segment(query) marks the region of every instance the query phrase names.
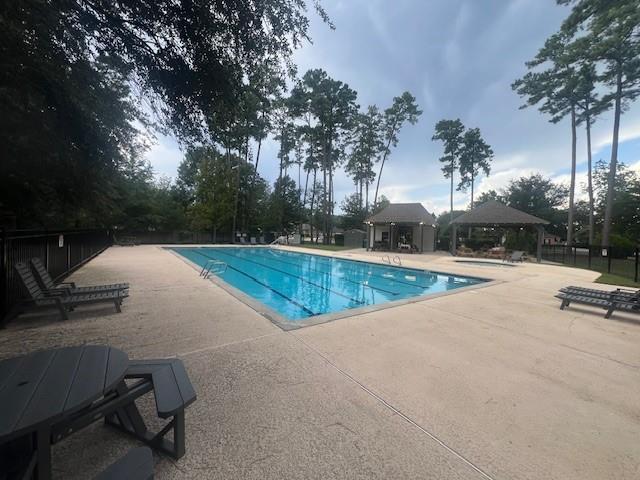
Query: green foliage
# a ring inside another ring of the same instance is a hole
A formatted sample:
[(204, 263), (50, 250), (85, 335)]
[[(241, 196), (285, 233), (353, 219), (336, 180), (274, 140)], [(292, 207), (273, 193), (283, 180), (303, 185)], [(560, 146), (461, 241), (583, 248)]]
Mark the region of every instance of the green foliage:
[(343, 212), (341, 219), (340, 226), (345, 230), (357, 228), (358, 229), (362, 229), (366, 216), (364, 209), (362, 207), (362, 199), (359, 193), (354, 193), (344, 198), (341, 204), (341, 208)]
[[(181, 2), (166, 1), (144, 2), (129, 0), (115, 2), (70, 0), (58, 2), (26, 1), (4, 2), (0, 8), (0, 102), (4, 107), (0, 120), (0, 143), (2, 147), (0, 209), (17, 215), (19, 227), (112, 226), (112, 222), (122, 223), (118, 213), (123, 208), (153, 229), (155, 223), (140, 198), (122, 208), (123, 188), (132, 180), (126, 177), (129, 162), (138, 160), (145, 146), (138, 130), (139, 126), (173, 133), (183, 144), (213, 140), (248, 157), (248, 137), (264, 138), (269, 119), (265, 113), (276, 90), (282, 87), (287, 73), (293, 73), (290, 60), (293, 50), (308, 38), (308, 19), (304, 0), (256, 0)], [(324, 21), (330, 21), (316, 0), (311, 3)], [(158, 192), (148, 179), (150, 200)]]
[(414, 96), (410, 92), (406, 91), (399, 97), (394, 97), (392, 105), (384, 110), (383, 125), (383, 136), (385, 144), (382, 154), (381, 164), (374, 199), (374, 207), (378, 202), (378, 193), (383, 170), (385, 163), (391, 152), (391, 147), (396, 147), (398, 143), (398, 136), (400, 131), (407, 122), (413, 125), (417, 123), (418, 119), (422, 113), (417, 104)]
[(567, 188), (562, 185), (557, 184), (539, 174), (528, 177), (523, 177), (511, 181), (501, 194), (507, 205), (551, 222), (545, 228), (549, 231), (564, 237), (566, 233), (566, 214), (563, 209), (568, 193)]
[(461, 179), (458, 186), (458, 190), (466, 190), (467, 187), (471, 186), (471, 205), (473, 208), (474, 200), (474, 187), (475, 179), (481, 170), (487, 176), (490, 172), (490, 163), (493, 158), (493, 151), (489, 145), (484, 141), (478, 128), (466, 130), (463, 136), (463, 143), (459, 158)]
[(296, 226), (303, 220), (303, 211), (296, 182), (287, 175), (285, 175), (277, 180), (274, 185), (274, 190), (270, 197), (269, 202), (268, 218), (265, 227), (270, 230), (286, 234), (294, 232)]

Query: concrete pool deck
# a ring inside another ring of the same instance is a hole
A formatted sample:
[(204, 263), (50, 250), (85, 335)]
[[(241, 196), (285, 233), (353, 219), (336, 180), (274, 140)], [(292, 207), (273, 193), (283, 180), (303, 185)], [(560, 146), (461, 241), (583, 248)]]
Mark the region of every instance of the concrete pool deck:
[[(640, 478), (640, 321), (621, 313), (606, 321), (601, 310), (575, 307), (560, 312), (558, 300), (553, 297), (558, 288), (571, 284), (589, 286), (598, 273), (556, 266), (528, 264), (505, 268), (459, 264), (452, 257), (437, 255), (402, 255), (404, 265), (501, 280), (498, 284), (285, 332), (212, 282), (202, 280), (191, 266), (156, 246), (112, 247), (72, 275), (71, 279), (81, 284), (121, 281), (131, 282), (131, 295), (118, 315), (110, 309), (77, 309), (65, 323), (50, 317), (18, 318), (0, 333), (1, 359), (41, 348), (88, 343), (105, 343), (125, 350), (131, 358), (177, 356), (183, 359), (199, 398), (187, 411), (187, 455), (177, 462), (156, 455), (156, 478), (280, 479), (285, 478), (569, 479)], [(53, 462), (55, 478), (76, 479), (95, 473), (136, 443), (97, 423), (54, 447)], [(381, 255), (358, 250), (331, 253), (336, 256), (379, 261)], [(152, 409), (151, 399), (141, 407)]]

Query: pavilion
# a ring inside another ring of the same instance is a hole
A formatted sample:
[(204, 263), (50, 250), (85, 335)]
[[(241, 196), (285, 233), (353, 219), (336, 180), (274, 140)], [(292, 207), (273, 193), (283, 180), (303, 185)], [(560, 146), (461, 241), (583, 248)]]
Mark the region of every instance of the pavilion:
[(367, 249), (386, 250), (392, 251), (415, 248), (421, 253), (426, 251), (431, 252), (435, 250), (436, 218), (420, 203), (391, 203), (384, 209), (368, 218), (365, 222), (367, 229)]
[(540, 264), (542, 257), (542, 249), (544, 234), (544, 228), (549, 222), (491, 199), (454, 219), (451, 223), (452, 228), (451, 235), (451, 251), (452, 255), (456, 255), (457, 247), (457, 231), (458, 227), (462, 227), (507, 228), (535, 228), (538, 234), (537, 243), (537, 260)]

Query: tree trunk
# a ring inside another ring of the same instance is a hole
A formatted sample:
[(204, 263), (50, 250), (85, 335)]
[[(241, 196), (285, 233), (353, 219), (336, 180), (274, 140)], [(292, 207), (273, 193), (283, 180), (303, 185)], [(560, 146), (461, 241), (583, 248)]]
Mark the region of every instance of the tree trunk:
[(369, 184), (368, 179), (365, 183), (365, 195), (366, 199), (365, 204), (365, 216), (368, 216), (369, 208)]
[(589, 245), (593, 245), (594, 241), (594, 203), (592, 179), (592, 157), (591, 140), (590, 117), (589, 106), (587, 102), (586, 113), (586, 127), (587, 143), (588, 165), (588, 182), (589, 212), (589, 234), (588, 241)]
[(473, 167), (472, 165), (471, 178), (471, 209), (475, 208), (474, 207), (474, 176)]
[(238, 202), (239, 184), (240, 174), (239, 176), (240, 167), (239, 162), (236, 169), (237, 173), (236, 178), (234, 205), (233, 219), (232, 226), (232, 243), (235, 244), (236, 242), (236, 224), (237, 220)]
[(450, 169), (450, 179), (451, 177), (450, 186), (450, 224), (452, 223), (454, 219), (453, 208), (453, 203), (454, 181), (454, 165), (453, 161), (452, 161)]
[(327, 200), (328, 196), (327, 191), (327, 178), (326, 161), (326, 157), (323, 167), (323, 202), (322, 206), (323, 216), (323, 243), (326, 243), (326, 233), (328, 226), (327, 220), (328, 214), (328, 204)]
[(382, 161), (380, 170), (378, 176), (375, 194), (374, 197), (373, 208), (375, 208), (377, 204), (377, 200), (380, 181), (385, 162), (388, 155), (389, 150), (391, 141), (391, 137), (393, 137), (393, 133), (395, 130), (397, 123), (394, 123), (391, 130), (392, 133), (390, 134), (389, 138)]
[(379, 170), (376, 188), (374, 198), (373, 207), (375, 210), (375, 208), (377, 204), (378, 193), (379, 189), (380, 181), (385, 163), (387, 156), (386, 152), (381, 163), (380, 172)]
[(310, 207), (310, 215), (309, 219), (310, 231), (310, 235), (313, 242), (314, 234), (314, 208), (316, 189), (316, 183), (317, 167), (314, 167), (313, 174), (312, 193)]
[(622, 69), (620, 64), (618, 68), (614, 116), (614, 124), (612, 146), (606, 198), (606, 202), (603, 226), (602, 241), (602, 246), (609, 247), (610, 239), (610, 232), (612, 211), (613, 205), (617, 164), (618, 146), (621, 109), (622, 83)]
[(576, 142), (577, 144), (575, 106), (571, 106), (571, 125), (572, 141), (571, 174), (569, 198), (568, 224), (567, 227), (567, 246), (569, 247), (573, 246), (574, 214), (575, 177), (576, 173)]

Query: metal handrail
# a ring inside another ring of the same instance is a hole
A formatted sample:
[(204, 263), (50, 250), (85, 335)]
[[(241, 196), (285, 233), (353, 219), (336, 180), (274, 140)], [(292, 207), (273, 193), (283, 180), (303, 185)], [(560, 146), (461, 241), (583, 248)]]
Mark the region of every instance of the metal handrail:
[(215, 259), (208, 259), (205, 263), (199, 275), (206, 279), (210, 276), (214, 267), (218, 266), (223, 267), (221, 271), (214, 272), (220, 274), (225, 272), (227, 268), (227, 264), (225, 262)]

